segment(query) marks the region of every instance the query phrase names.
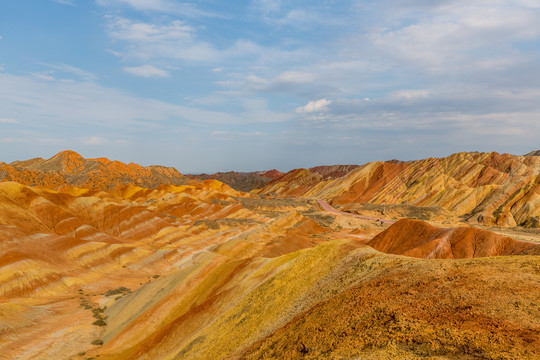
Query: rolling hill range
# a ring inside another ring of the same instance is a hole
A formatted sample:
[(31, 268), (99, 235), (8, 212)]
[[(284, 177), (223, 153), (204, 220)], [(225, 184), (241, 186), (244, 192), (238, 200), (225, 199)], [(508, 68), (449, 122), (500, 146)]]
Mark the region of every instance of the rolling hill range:
[(16, 161), (9, 164), (0, 162), (0, 181), (15, 181), (26, 185), (44, 187), (51, 189), (55, 189), (64, 185), (69, 185), (91, 189), (106, 190), (118, 184), (132, 185), (150, 188), (154, 188), (162, 184), (179, 185), (186, 184), (187, 180), (179, 171), (171, 167), (157, 166), (144, 167), (133, 163), (127, 164), (117, 161), (112, 161), (106, 158), (85, 159), (76, 152), (67, 150), (61, 152), (49, 159), (38, 158), (22, 161)]
[[(168, 168), (127, 165), (134, 173), (101, 167), (105, 160), (85, 160), (69, 152), (59, 154), (56, 160), (32, 160), (3, 166), (15, 170), (21, 181), (0, 181), (0, 359), (390, 359), (538, 359), (540, 355), (540, 238), (531, 232), (531, 241), (524, 241), (476, 227), (460, 225), (450, 211), (437, 207), (392, 206), (390, 211), (375, 204), (353, 207), (358, 211), (385, 212), (399, 218), (418, 213), (437, 224), (412, 219), (390, 220), (356, 216), (323, 207), (316, 198), (240, 192), (217, 180), (191, 181), (181, 185), (167, 183), (186, 179)], [(311, 168), (301, 177), (306, 193), (323, 183), (322, 190), (369, 166), (342, 166)], [(274, 181), (274, 186), (288, 177), (292, 188), (299, 170)], [(136, 186), (138, 170), (149, 186)], [(71, 185), (75, 180), (84, 182), (87, 187)], [(518, 184), (517, 172), (507, 178)], [(44, 180), (57, 179), (49, 189)], [(87, 169), (92, 166), (100, 169), (97, 173)], [(412, 166), (395, 161), (394, 166)], [(526, 166), (522, 177), (530, 176)]]
[(435, 158), (406, 162), (393, 161), (389, 162), (372, 162), (353, 169), (340, 176), (326, 178), (311, 169), (300, 169), (294, 170), (255, 191), (257, 193), (323, 199), (334, 205), (343, 205), (357, 203), (384, 204), (405, 204), (426, 207), (441, 207), (471, 223), (502, 226), (511, 226), (538, 227), (540, 223), (540, 157), (533, 152), (527, 156), (494, 153), (457, 153), (444, 158)]

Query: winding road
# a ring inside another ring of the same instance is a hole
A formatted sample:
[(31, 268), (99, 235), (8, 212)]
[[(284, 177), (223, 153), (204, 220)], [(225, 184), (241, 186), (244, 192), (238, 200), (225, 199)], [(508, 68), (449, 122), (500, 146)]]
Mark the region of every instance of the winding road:
[(392, 224), (396, 222), (391, 220), (385, 219), (372, 217), (359, 215), (340, 211), (336, 209), (331, 206), (326, 202), (323, 200), (318, 200), (319, 204), (321, 205), (323, 209), (329, 212), (340, 215), (345, 215), (354, 217), (367, 220), (378, 221), (385, 223)]

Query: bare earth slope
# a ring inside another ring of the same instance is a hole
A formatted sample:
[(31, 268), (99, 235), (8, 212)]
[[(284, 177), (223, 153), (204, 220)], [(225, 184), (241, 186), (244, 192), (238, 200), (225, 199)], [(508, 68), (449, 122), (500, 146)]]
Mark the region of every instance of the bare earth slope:
[(369, 246), (386, 253), (411, 256), (420, 258), (437, 259), (468, 258), (484, 257), (504, 255), (516, 255), (524, 253), (538, 245), (533, 243), (515, 240), (509, 237), (505, 237), (486, 230), (469, 227), (451, 228), (442, 229), (432, 226), (424, 221), (403, 219), (397, 222), (368, 242)]
[(63, 185), (71, 185), (84, 188), (106, 190), (118, 184), (132, 185), (151, 188), (164, 184), (175, 185), (181, 185), (187, 182), (183, 175), (174, 168), (161, 166), (152, 166), (144, 167), (134, 163), (127, 164), (117, 161), (112, 161), (105, 158), (85, 159), (75, 152), (66, 150), (49, 159), (38, 158), (24, 161), (16, 161), (9, 164), (0, 163), (0, 181), (15, 181), (27, 185), (45, 187), (55, 189)]
[[(531, 257), (473, 259), (469, 260), (429, 260), (411, 261), (404, 258), (396, 258), (391, 266), (387, 263), (383, 272), (380, 262), (385, 256), (372, 255), (369, 259), (358, 260), (353, 264), (360, 277), (365, 276), (367, 267), (372, 275), (317, 304), (308, 311), (300, 313), (285, 325), (246, 349), (239, 358), (246, 359), (389, 359), (536, 359), (540, 357), (539, 313), (535, 304), (539, 297), (534, 281), (538, 279), (538, 260)], [(349, 256), (358, 256), (364, 252), (360, 249)]]
[(540, 156), (519, 156), (494, 153), (457, 153), (444, 158), (432, 158), (408, 162), (375, 162), (366, 164), (334, 179), (324, 179), (318, 174), (306, 169), (295, 170), (255, 191), (263, 194), (273, 193), (288, 196), (297, 196), (323, 199), (334, 205), (357, 203), (388, 204), (405, 204), (427, 207), (441, 207), (473, 223), (479, 223), (488, 225), (538, 227), (540, 223)]
[(63, 186), (59, 191), (30, 187), (14, 182), (0, 182), (0, 333), (0, 359), (68, 359), (82, 349), (90, 350), (103, 327), (92, 323), (106, 318), (102, 310), (130, 292), (163, 276), (187, 267), (188, 272), (197, 272), (199, 262), (208, 260), (209, 269), (220, 263), (228, 263), (236, 258), (265, 256), (270, 258), (319, 244), (324, 239), (313, 237), (327, 230), (298, 211), (307, 211), (308, 206), (301, 202), (262, 203), (248, 194), (238, 192), (214, 179), (190, 185), (167, 186), (151, 189), (129, 186), (117, 186), (108, 192)]

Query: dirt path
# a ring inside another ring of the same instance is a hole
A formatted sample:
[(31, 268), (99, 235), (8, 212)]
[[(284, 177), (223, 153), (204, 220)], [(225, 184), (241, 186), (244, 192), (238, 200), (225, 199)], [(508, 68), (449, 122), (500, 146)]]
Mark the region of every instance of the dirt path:
[(323, 207), (323, 209), (329, 212), (340, 215), (345, 215), (372, 221), (379, 221), (385, 223), (392, 224), (396, 222), (391, 220), (381, 218), (377, 218), (373, 217), (358, 215), (340, 211), (334, 208), (327, 203), (323, 200), (318, 200), (319, 204)]

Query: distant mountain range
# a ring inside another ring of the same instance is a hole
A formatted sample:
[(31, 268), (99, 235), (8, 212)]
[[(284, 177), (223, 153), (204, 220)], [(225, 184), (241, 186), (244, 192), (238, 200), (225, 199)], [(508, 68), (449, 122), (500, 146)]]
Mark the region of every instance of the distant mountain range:
[(228, 172), (219, 172), (212, 174), (186, 175), (187, 178), (192, 179), (202, 180), (215, 179), (227, 184), (236, 190), (248, 192), (254, 189), (259, 188), (271, 181), (285, 174), (273, 169), (268, 171), (244, 172), (236, 172), (232, 171)]

